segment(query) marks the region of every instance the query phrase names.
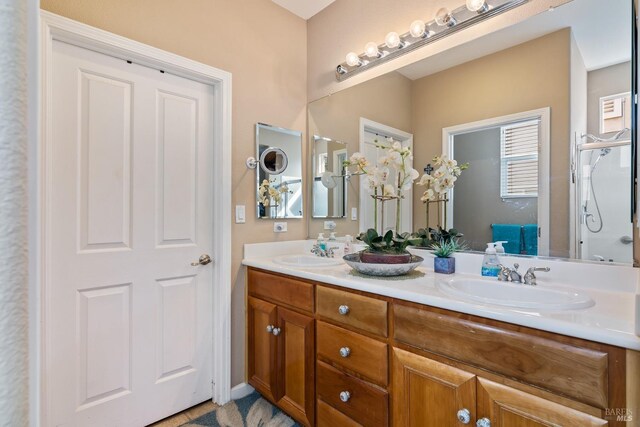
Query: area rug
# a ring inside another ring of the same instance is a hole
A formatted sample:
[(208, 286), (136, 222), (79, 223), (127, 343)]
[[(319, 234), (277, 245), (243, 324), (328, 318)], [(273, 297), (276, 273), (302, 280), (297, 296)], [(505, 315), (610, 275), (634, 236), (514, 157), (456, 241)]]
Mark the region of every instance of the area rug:
[(183, 426), (194, 427), (202, 426), (211, 427), (300, 427), (296, 422), (258, 394), (259, 393), (255, 392), (245, 397), (232, 401), (202, 416), (191, 421)]

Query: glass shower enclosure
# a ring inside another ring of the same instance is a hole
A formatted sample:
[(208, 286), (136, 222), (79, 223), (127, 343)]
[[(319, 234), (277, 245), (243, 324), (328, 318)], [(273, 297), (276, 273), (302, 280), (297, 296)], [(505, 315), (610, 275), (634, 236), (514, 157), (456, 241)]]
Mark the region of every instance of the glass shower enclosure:
[(630, 140), (588, 142), (578, 145), (576, 156), (577, 165), (575, 169), (577, 177), (576, 236), (576, 244), (577, 258), (594, 261), (622, 263), (633, 263), (633, 225), (630, 218), (631, 166), (631, 149)]

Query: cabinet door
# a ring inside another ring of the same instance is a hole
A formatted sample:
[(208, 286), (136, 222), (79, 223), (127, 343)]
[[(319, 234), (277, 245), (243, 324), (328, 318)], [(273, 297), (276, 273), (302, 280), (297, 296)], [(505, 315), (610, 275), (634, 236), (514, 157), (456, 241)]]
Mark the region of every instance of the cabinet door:
[(474, 374), (435, 361), (418, 355), (394, 348), (392, 364), (393, 387), (392, 392), (392, 413), (393, 425), (397, 427), (457, 427), (461, 425), (457, 417), (458, 411), (467, 409), (471, 425), (475, 419), (476, 393), (476, 378)]
[(524, 392), (483, 378), (478, 378), (477, 393), (477, 418), (489, 418), (492, 427), (538, 427), (542, 426), (587, 427), (607, 425), (607, 421)]
[(248, 354), (249, 364), (248, 369), (249, 383), (261, 394), (275, 403), (281, 396), (277, 372), (277, 337), (266, 329), (277, 324), (277, 311), (275, 305), (262, 300), (249, 297), (248, 302), (248, 339), (249, 343)]
[(283, 308), (278, 306), (278, 318), (277, 325), (280, 329), (278, 336), (278, 389), (283, 391), (278, 405), (303, 425), (312, 425), (314, 418), (315, 397), (314, 392), (315, 377), (314, 360), (315, 353), (314, 346), (314, 329), (313, 318)]

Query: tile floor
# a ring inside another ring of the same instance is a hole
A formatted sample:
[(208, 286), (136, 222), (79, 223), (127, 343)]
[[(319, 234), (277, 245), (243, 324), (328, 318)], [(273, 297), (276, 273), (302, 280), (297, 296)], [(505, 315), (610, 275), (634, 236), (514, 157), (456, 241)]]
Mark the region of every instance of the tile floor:
[(149, 427), (177, 427), (187, 423), (217, 408), (219, 406), (209, 401), (195, 406), (150, 425)]

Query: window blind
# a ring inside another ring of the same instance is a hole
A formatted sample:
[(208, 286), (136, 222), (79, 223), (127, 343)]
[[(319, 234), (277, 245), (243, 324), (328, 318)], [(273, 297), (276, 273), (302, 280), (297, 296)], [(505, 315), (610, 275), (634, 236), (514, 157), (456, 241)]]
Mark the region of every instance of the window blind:
[(501, 127), (501, 140), (500, 144), (501, 162), (501, 198), (529, 197), (538, 197), (538, 163), (539, 141), (539, 119), (506, 125)]

